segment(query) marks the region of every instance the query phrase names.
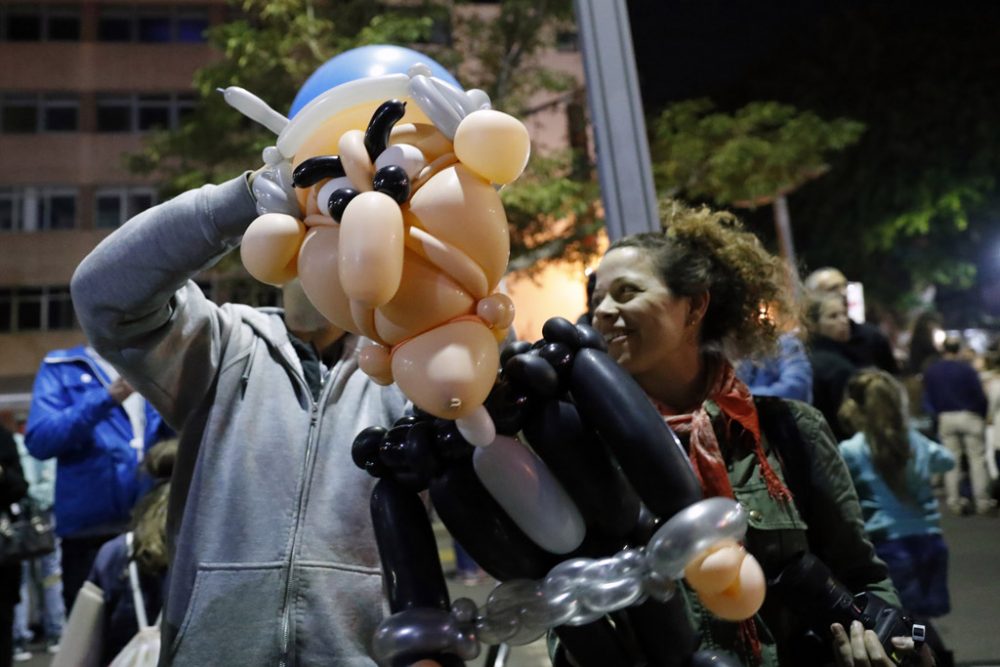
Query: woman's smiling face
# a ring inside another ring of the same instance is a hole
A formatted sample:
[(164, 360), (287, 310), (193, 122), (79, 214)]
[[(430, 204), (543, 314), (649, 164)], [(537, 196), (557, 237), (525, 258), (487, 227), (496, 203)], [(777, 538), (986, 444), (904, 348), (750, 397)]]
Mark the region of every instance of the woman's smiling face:
[(677, 359), (675, 355), (698, 354), (697, 331), (692, 332), (688, 322), (691, 307), (690, 298), (677, 296), (663, 283), (649, 254), (644, 250), (634, 247), (621, 247), (610, 250), (603, 258), (596, 271), (593, 326), (606, 339), (609, 355), (633, 376), (666, 366)]

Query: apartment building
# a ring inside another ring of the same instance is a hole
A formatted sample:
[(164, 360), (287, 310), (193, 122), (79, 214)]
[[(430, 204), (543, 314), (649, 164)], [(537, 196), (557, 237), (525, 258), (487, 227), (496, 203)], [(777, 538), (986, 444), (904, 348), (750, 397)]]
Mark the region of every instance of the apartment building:
[[(0, 5), (0, 410), (22, 411), (28, 406), (34, 374), (47, 350), (81, 344), (85, 340), (74, 318), (68, 287), (75, 266), (102, 239), (125, 220), (157, 202), (157, 182), (128, 173), (123, 156), (140, 148), (144, 134), (158, 127), (176, 127), (196, 103), (191, 83), (194, 72), (216, 56), (203, 38), (205, 29), (226, 20), (230, 8), (225, 0), (58, 0), (1, 0)], [(526, 120), (539, 147), (566, 145), (565, 115), (559, 104), (540, 98), (541, 111)], [(271, 290), (247, 280), (230, 281), (222, 290), (215, 276), (207, 275), (204, 284), (210, 296), (253, 303), (267, 302), (275, 296)], [(552, 51), (551, 65), (583, 77), (579, 54), (571, 47)], [(536, 288), (511, 286), (517, 300), (537, 305)], [(547, 285), (546, 294), (562, 305), (567, 297)], [(580, 292), (570, 277), (567, 291)], [(476, 11), (496, 11), (485, 2)]]

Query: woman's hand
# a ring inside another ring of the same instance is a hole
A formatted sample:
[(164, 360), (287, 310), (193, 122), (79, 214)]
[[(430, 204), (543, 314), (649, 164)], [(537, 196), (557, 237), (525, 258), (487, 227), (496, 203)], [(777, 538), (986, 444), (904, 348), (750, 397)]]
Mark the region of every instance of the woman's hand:
[[(831, 624), (834, 653), (837, 667), (895, 667), (895, 663), (887, 655), (875, 632), (865, 629), (860, 622), (855, 621), (851, 624), (850, 637), (840, 623)], [(892, 644), (902, 653), (909, 653), (912, 658), (917, 658), (914, 662), (922, 667), (934, 667), (936, 663), (932, 652), (924, 645), (916, 655), (913, 639), (908, 637), (892, 637)]]

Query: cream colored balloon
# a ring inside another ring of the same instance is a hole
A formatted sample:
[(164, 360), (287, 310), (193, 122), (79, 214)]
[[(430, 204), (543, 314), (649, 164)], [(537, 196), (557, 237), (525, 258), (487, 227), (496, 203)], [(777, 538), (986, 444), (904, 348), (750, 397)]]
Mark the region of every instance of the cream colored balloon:
[(490, 295), (478, 302), (476, 311), (478, 316), (488, 323), (492, 328), (505, 329), (510, 327), (514, 319), (515, 313), (514, 305), (509, 296), (498, 292)]
[(253, 221), (244, 234), (241, 245), (241, 258), (245, 268), (255, 279), (268, 284), (279, 286), (295, 278), (297, 274), (296, 257), (306, 229), (303, 223), (294, 217), (285, 214), (269, 213), (260, 216)]
[(360, 335), (360, 330), (351, 315), (349, 300), (341, 286), (337, 268), (339, 253), (339, 242), (340, 228), (335, 226), (322, 226), (310, 229), (303, 242), (298, 257), (298, 271), (303, 290), (310, 301), (322, 315), (337, 327)]
[(381, 345), (372, 343), (363, 347), (359, 353), (358, 362), (362, 371), (368, 375), (377, 383), (381, 385), (387, 385), (391, 384), (393, 380), (392, 376), (390, 354), (388, 349)]
[(481, 267), (486, 277), (489, 291), (495, 288), (506, 270), (510, 249), (509, 233), (506, 216), (501, 200), (494, 187), (463, 165), (457, 164), (438, 172), (410, 198), (408, 220), (412, 220), (429, 234), (458, 249)]
[(493, 183), (504, 184), (514, 181), (523, 171), (530, 155), (530, 137), (525, 126), (513, 116), (494, 110), (478, 110), (466, 116), (459, 125), (454, 138), (455, 153), (461, 162), (477, 173)]
[(495, 382), (499, 363), (498, 347), (490, 330), (479, 321), (463, 320), (449, 323), (424, 333), (400, 345), (394, 352), (392, 359), (392, 371), (396, 384), (415, 405), (436, 416), (447, 419), (456, 419), (468, 415), (483, 403)]
[(380, 337), (389, 344), (395, 345), (413, 336), (460, 316), (473, 313), (475, 308), (475, 300), (456, 283), (426, 260), (407, 249), (404, 254), (403, 270), (399, 289), (393, 298), (375, 311), (375, 327)]
[(762, 570), (756, 559), (748, 553), (741, 563), (738, 580), (728, 588), (716, 594), (705, 594), (699, 593), (699, 599), (706, 608), (720, 618), (732, 621), (740, 621), (752, 617), (760, 608), (764, 600), (766, 589), (766, 581)]
[(350, 201), (343, 214), (340, 229), (340, 251), (338, 265), (340, 280), (348, 297), (367, 307), (373, 308), (389, 302), (398, 290), (403, 270), (404, 232), (403, 218), (398, 204), (386, 194), (375, 192), (363, 192)]
[(741, 565), (746, 554), (745, 550), (734, 542), (728, 541), (717, 544), (697, 557), (685, 568), (684, 575), (689, 584), (698, 592), (710, 594), (718, 593), (730, 587), (738, 577)]

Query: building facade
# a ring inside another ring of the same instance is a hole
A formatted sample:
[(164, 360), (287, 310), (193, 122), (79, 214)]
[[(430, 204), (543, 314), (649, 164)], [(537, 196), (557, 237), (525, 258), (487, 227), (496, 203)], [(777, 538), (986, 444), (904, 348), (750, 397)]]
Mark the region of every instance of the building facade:
[[(75, 267), (96, 244), (125, 220), (157, 202), (157, 181), (129, 173), (124, 156), (141, 148), (143, 137), (157, 128), (176, 128), (197, 102), (191, 81), (196, 70), (218, 56), (205, 41), (204, 30), (226, 20), (231, 8), (225, 0), (120, 1), (116, 0), (3, 0), (0, 4), (0, 380), (0, 410), (24, 411), (28, 405), (34, 375), (47, 350), (85, 343), (73, 313), (68, 286)], [(551, 95), (538, 99), (539, 112), (526, 119), (537, 148), (566, 146), (565, 108)], [(565, 46), (546, 55), (548, 63), (583, 80), (579, 52)], [(246, 285), (224, 290), (226, 299), (260, 302), (273, 296)], [(511, 289), (526, 304), (537, 301), (529, 285)], [(483, 3), (472, 11), (497, 11), (494, 3)]]

